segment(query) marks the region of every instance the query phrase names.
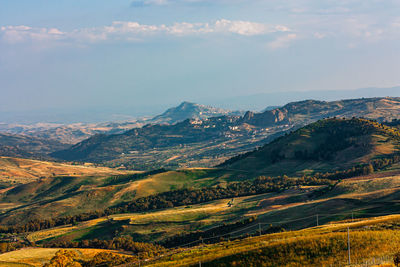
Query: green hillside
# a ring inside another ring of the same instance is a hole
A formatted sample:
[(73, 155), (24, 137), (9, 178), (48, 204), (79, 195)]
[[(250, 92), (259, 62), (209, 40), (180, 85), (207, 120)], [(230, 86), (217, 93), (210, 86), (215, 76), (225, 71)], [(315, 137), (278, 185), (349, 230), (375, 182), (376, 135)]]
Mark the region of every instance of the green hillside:
[(306, 173), (329, 172), (351, 168), (359, 164), (364, 164), (368, 163), (372, 160), (395, 155), (399, 151), (400, 145), (400, 136), (398, 130), (369, 120), (355, 118), (351, 119), (339, 119), (333, 118), (319, 121), (304, 127), (296, 131), (279, 138), (268, 144), (252, 152), (232, 158), (220, 166), (226, 169), (252, 171), (262, 173), (266, 175), (295, 175), (300, 176)]
[(109, 176), (103, 173), (89, 176), (65, 176), (44, 178), (24, 184), (12, 187), (0, 194), (0, 202), (4, 205), (0, 206), (0, 223), (9, 224), (36, 219), (47, 219), (73, 215), (105, 209), (135, 199), (173, 190), (192, 188), (200, 188), (226, 184), (230, 181), (252, 178), (239, 173), (222, 171), (215, 169), (188, 169), (172, 171), (159, 170), (142, 173)]

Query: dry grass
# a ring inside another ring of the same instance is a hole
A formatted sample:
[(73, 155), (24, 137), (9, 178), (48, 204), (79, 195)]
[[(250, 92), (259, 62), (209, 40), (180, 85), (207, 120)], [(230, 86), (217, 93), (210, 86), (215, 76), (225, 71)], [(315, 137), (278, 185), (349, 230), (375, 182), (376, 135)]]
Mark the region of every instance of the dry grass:
[(102, 176), (111, 175), (126, 174), (127, 172), (104, 167), (94, 167), (88, 166), (70, 165), (61, 163), (41, 161), (36, 160), (4, 157), (0, 157), (0, 180), (7, 181), (14, 181), (18, 183), (25, 183), (33, 181), (43, 177), (66, 176)]
[[(353, 250), (351, 255), (354, 261), (360, 262), (370, 258), (391, 255), (397, 251), (400, 240), (400, 230), (366, 230), (364, 226), (368, 226), (400, 220), (400, 215), (391, 215), (354, 222), (337, 222), (332, 224), (295, 231), (272, 234), (232, 241), (203, 246), (180, 252), (170, 257), (166, 257), (150, 266), (185, 266), (194, 265), (201, 261), (206, 266), (262, 266), (304, 266), (329, 266), (338, 262), (345, 263), (347, 254), (347, 227), (351, 228), (350, 237)], [(207, 262), (213, 262), (208, 265)]]
[(124, 214), (111, 217), (115, 220), (125, 220), (129, 219), (131, 224), (143, 224), (153, 222), (180, 222), (184, 220), (190, 220), (191, 218), (195, 218), (202, 215), (208, 216), (222, 212), (230, 209), (227, 204), (227, 200), (222, 200), (204, 205), (196, 205), (195, 207), (187, 208), (174, 208), (155, 212), (151, 212), (143, 214), (135, 213), (137, 214)]
[[(19, 250), (15, 251), (6, 253), (0, 255), (0, 267), (2, 263), (4, 267), (5, 266), (14, 266), (12, 264), (18, 263), (20, 265), (14, 265), (17, 266), (43, 266), (43, 264), (49, 261), (55, 254), (59, 249), (55, 248), (26, 248)], [(81, 259), (87, 260), (93, 257), (98, 253), (107, 251), (117, 253), (119, 252), (109, 250), (97, 249), (69, 249), (76, 251), (80, 255)]]
[(107, 220), (106, 218), (98, 218), (100, 219), (96, 219), (80, 223), (79, 225), (73, 226), (62, 226), (54, 228), (48, 229), (43, 230), (35, 232), (32, 233), (27, 236), (27, 239), (32, 242), (37, 242), (46, 239), (58, 236), (69, 233), (73, 231), (80, 230), (94, 226), (98, 224)]

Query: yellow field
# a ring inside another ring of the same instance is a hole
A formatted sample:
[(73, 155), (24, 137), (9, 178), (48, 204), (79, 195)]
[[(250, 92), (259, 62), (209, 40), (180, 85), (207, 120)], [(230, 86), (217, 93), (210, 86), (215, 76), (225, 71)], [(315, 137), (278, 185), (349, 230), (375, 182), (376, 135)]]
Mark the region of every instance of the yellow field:
[(222, 212), (229, 209), (227, 204), (227, 200), (220, 200), (220, 201), (210, 204), (188, 208), (176, 208), (142, 214), (123, 214), (119, 215), (111, 216), (114, 220), (125, 220), (130, 219), (130, 224), (141, 224), (151, 222), (161, 222), (159, 221), (168, 222), (177, 222), (182, 221), (182, 217), (196, 217), (202, 214), (210, 215)]
[(224, 263), (220, 266), (251, 266), (260, 266), (258, 260), (262, 257), (274, 259), (268, 263), (264, 261), (263, 265), (268, 266), (329, 266), (339, 262), (346, 263), (347, 257), (347, 228), (350, 227), (350, 237), (352, 249), (351, 256), (354, 262), (361, 263), (371, 258), (385, 256), (389, 257), (398, 251), (398, 245), (400, 241), (400, 230), (388, 230), (384, 229), (370, 230), (370, 227), (400, 222), (400, 215), (391, 215), (352, 222), (339, 222), (297, 231), (292, 231), (247, 238), (246, 239), (201, 246), (179, 252), (171, 256), (167, 256), (152, 264), (148, 266), (186, 266), (195, 265), (202, 262)]
[(42, 177), (65, 176), (91, 176), (95, 175), (100, 176), (124, 174), (128, 172), (104, 167), (100, 167), (72, 165), (60, 163), (16, 158), (4, 157), (0, 157), (0, 180), (7, 181), (14, 181), (18, 183), (27, 183), (38, 179)]
[(106, 218), (98, 218), (100, 219), (96, 219), (80, 223), (79, 225), (73, 226), (62, 226), (54, 228), (48, 229), (43, 230), (31, 233), (27, 236), (27, 239), (32, 242), (36, 242), (42, 240), (58, 236), (68, 233), (75, 230), (82, 229), (90, 227), (107, 220)]
[[(0, 266), (42, 266), (52, 258), (59, 249), (57, 248), (26, 248), (15, 251), (6, 253), (0, 255)], [(118, 253), (120, 252), (110, 250), (96, 249), (69, 249), (77, 252), (83, 260), (87, 260), (93, 257), (98, 253), (103, 252), (111, 252)]]

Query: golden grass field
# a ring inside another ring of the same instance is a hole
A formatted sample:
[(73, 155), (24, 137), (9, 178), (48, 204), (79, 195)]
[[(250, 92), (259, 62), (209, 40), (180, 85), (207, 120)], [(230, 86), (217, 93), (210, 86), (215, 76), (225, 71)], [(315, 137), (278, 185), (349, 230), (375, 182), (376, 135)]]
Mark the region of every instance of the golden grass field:
[[(381, 217), (371, 218), (352, 222), (342, 221), (297, 231), (292, 231), (247, 238), (241, 240), (229, 241), (208, 245), (204, 245), (181, 251), (177, 250), (172, 256), (167, 256), (147, 266), (193, 266), (201, 262), (206, 266), (260, 266), (259, 259), (263, 257), (266, 261), (261, 266), (338, 266), (339, 262), (344, 266), (347, 260), (347, 228), (350, 228), (351, 255), (353, 263), (359, 263), (351, 266), (363, 266), (360, 264), (370, 259), (385, 256), (390, 257), (399, 250), (400, 234), (400, 229), (385, 229), (385, 226), (400, 222), (400, 215), (390, 215)], [(382, 228), (373, 229), (374, 226)]]
[(66, 176), (100, 176), (124, 174), (128, 172), (104, 167), (100, 167), (77, 165), (72, 165), (61, 163), (16, 158), (6, 157), (0, 157), (0, 181), (14, 181), (17, 183), (25, 183), (33, 181), (43, 177)]
[[(39, 266), (43, 266), (43, 264), (50, 261), (50, 260), (55, 254), (59, 249), (57, 248), (27, 248), (5, 253), (0, 255), (0, 266)], [(112, 252), (118, 254), (118, 252), (110, 250), (96, 249), (69, 249), (76, 251), (80, 255), (81, 259), (87, 260), (93, 258), (97, 254), (101, 252)]]
[(27, 239), (31, 242), (35, 242), (46, 239), (62, 235), (77, 230), (79, 230), (91, 227), (96, 225), (107, 220), (106, 218), (98, 218), (100, 219), (96, 219), (80, 223), (79, 225), (71, 226), (62, 226), (43, 230), (34, 232), (27, 235)]
[[(349, 221), (340, 221), (296, 231), (291, 231), (246, 238), (241, 240), (227, 241), (219, 243), (194, 247), (187, 250), (181, 249), (172, 251), (156, 261), (143, 262), (143, 266), (186, 266), (197, 265), (200, 261), (205, 266), (260, 266), (251, 264), (253, 259), (261, 260), (271, 258), (270, 263), (266, 262), (263, 266), (338, 266), (339, 261), (343, 267), (347, 259), (347, 228), (350, 228), (351, 252), (352, 261), (357, 264), (351, 266), (361, 266), (364, 261), (386, 256), (390, 259), (393, 254), (399, 250), (398, 245), (400, 241), (400, 228), (390, 230), (389, 226), (400, 225), (400, 215), (384, 216), (358, 220), (353, 222)], [(55, 248), (27, 248), (0, 255), (0, 266), (39, 266), (48, 261), (59, 250)], [(86, 261), (98, 253), (108, 250), (88, 249), (74, 249)], [(391, 266), (390, 261), (385, 266)]]

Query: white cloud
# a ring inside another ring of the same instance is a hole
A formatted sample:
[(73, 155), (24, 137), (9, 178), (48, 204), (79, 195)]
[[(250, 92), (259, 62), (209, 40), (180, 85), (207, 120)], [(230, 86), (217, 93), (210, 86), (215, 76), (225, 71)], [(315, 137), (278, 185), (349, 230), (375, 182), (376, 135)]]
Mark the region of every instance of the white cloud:
[(282, 36), (279, 37), (273, 41), (267, 44), (269, 48), (274, 50), (276, 49), (285, 48), (289, 46), (291, 42), (292, 42), (298, 38), (297, 34), (292, 33), (290, 34), (289, 34)]
[(24, 42), (29, 41), (56, 41), (60, 40), (69, 41), (87, 42), (116, 41), (129, 41), (142, 40), (147, 37), (158, 35), (187, 36), (190, 35), (203, 35), (212, 34), (227, 35), (231, 34), (245, 36), (264, 35), (279, 32), (287, 32), (291, 30), (283, 25), (270, 25), (247, 21), (234, 21), (223, 19), (210, 23), (194, 23), (182, 22), (171, 25), (151, 25), (141, 24), (137, 22), (123, 21), (116, 21), (108, 26), (77, 29), (70, 32), (64, 32), (55, 28), (35, 28), (27, 26), (6, 26), (0, 28), (0, 40), (10, 43)]
[(283, 32), (290, 31), (288, 27), (281, 25), (271, 26), (264, 24), (246, 21), (231, 21), (222, 19), (217, 21), (214, 26), (215, 32), (228, 32), (237, 34), (242, 35), (250, 36), (255, 35), (259, 35), (277, 32)]
[(5, 41), (9, 43), (16, 43), (23, 42), (29, 40), (37, 40), (42, 41), (57, 40), (63, 38), (64, 33), (57, 29), (53, 28), (34, 28), (27, 26), (22, 25), (18, 26), (4, 26), (0, 28), (0, 38)]

